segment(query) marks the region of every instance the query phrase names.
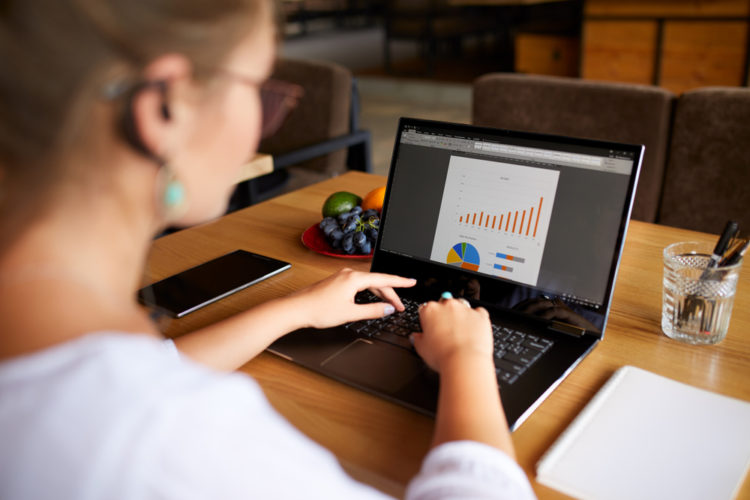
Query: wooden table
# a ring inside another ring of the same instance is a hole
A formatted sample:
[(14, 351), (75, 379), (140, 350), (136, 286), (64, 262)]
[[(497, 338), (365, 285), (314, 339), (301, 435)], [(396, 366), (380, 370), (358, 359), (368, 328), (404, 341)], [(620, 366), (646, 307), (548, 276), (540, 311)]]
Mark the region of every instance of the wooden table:
[[(728, 337), (719, 345), (698, 347), (682, 344), (660, 333), (662, 274), (662, 249), (670, 242), (692, 240), (715, 242), (715, 236), (635, 221), (631, 222), (617, 282), (612, 310), (604, 341), (578, 366), (513, 435), (518, 458), (540, 498), (564, 498), (562, 494), (534, 482), (535, 463), (616, 369), (628, 363), (711, 391), (750, 401), (750, 270), (742, 271)], [(155, 241), (145, 281), (159, 279), (240, 247), (292, 262), (292, 269), (163, 327), (170, 337), (195, 329), (316, 281), (344, 266), (367, 270), (370, 261), (337, 259), (316, 254), (303, 246), (299, 236), (308, 227), (320, 220), (320, 207), (329, 193), (343, 189), (362, 194), (385, 183), (384, 177), (352, 172), (234, 213), (209, 224), (171, 234)], [(259, 381), (273, 405), (299, 429), (334, 452), (356, 476), (391, 493), (399, 494), (404, 484), (416, 473), (428, 448), (433, 426), (432, 419), (295, 366), (266, 352), (241, 368)], [(746, 479), (739, 497), (750, 498), (750, 480)]]

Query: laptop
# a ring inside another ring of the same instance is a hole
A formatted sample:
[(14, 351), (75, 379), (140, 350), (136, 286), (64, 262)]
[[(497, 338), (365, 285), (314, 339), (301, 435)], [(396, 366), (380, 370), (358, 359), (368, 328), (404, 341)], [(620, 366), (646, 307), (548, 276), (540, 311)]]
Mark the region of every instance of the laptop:
[[(426, 300), (437, 300), (445, 290), (491, 312), (495, 349), (495, 364), (505, 412), (511, 429), (517, 428), (603, 338), (644, 149), (639, 146), (405, 118), (399, 122), (377, 241), (370, 270), (417, 278), (415, 288), (397, 290), (408, 310), (382, 319), (356, 322), (324, 330), (301, 329), (271, 344), (269, 351), (306, 368), (431, 416), (436, 412), (439, 378), (417, 355), (408, 339), (409, 332), (419, 329), (417, 306)], [(357, 296), (357, 301), (379, 300), (365, 291)]]

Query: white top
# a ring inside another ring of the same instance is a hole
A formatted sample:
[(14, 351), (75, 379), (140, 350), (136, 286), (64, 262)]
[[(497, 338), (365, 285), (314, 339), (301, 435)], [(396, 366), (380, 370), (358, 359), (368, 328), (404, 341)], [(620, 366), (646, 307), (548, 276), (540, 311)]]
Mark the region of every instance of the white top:
[[(199, 499), (274, 498), (369, 499), (386, 498), (378, 491), (353, 480), (344, 472), (334, 456), (294, 428), (269, 405), (257, 383), (243, 373), (217, 373), (179, 356), (172, 342), (121, 333), (97, 333), (40, 352), (0, 363), (0, 497), (4, 500), (39, 499)], [(409, 483), (407, 499), (477, 498), (533, 499), (533, 493), (525, 475), (517, 464), (501, 451), (474, 442), (453, 442), (434, 448), (426, 457), (420, 474)]]

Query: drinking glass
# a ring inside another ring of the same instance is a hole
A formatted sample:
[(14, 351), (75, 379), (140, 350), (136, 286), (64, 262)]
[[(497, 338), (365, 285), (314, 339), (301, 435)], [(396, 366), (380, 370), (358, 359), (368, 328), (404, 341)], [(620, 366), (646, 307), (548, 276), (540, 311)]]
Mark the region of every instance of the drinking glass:
[(712, 245), (696, 242), (680, 242), (669, 245), (664, 249), (662, 330), (668, 337), (691, 344), (715, 344), (724, 339), (728, 329), (741, 263), (730, 266), (708, 268), (712, 252)]

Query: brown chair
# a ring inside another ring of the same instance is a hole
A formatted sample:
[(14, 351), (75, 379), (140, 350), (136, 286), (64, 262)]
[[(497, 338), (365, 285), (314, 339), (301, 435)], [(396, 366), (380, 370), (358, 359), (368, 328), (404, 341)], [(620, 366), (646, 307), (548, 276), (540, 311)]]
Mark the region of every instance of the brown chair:
[(740, 229), (746, 237), (750, 229), (750, 89), (735, 87), (715, 87), (698, 89), (684, 93), (677, 101), (671, 142), (658, 223), (712, 233), (719, 233), (728, 219), (739, 221)]
[(274, 172), (240, 184), (237, 189), (230, 205), (231, 210), (259, 202), (287, 191), (294, 190), (339, 174), (349, 169), (371, 172), (371, 136), (369, 131), (359, 129), (358, 119), (359, 109), (356, 81), (349, 70), (337, 64), (319, 61), (280, 59), (271, 78), (299, 85), (304, 89), (304, 94), (278, 130), (271, 136), (260, 143), (258, 150), (273, 156)]
[(644, 145), (646, 147), (632, 215), (634, 219), (652, 222), (656, 220), (662, 186), (671, 115), (674, 98), (672, 93), (658, 87), (589, 81), (574, 78), (497, 73), (483, 76), (475, 81), (473, 87), (473, 124), (513, 130), (527, 131)]

